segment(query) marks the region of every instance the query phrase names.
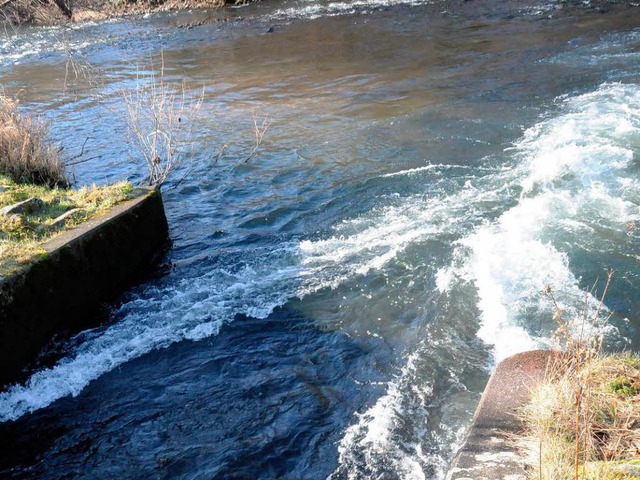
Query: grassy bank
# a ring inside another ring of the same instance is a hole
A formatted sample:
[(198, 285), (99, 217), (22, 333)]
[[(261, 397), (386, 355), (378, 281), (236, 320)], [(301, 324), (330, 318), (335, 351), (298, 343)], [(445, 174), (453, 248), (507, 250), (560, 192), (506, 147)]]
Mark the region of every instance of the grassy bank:
[(64, 163), (60, 157), (60, 151), (49, 138), (47, 124), (44, 120), (20, 114), (18, 102), (0, 92), (0, 276), (8, 275), (44, 253), (40, 244), (60, 232), (103, 213), (111, 207), (140, 193), (128, 181), (102, 187), (95, 186), (72, 189), (66, 175)]
[(582, 316), (574, 321), (564, 320), (562, 311), (548, 288), (545, 292), (550, 296), (556, 309), (555, 317), (559, 324), (557, 335), (562, 350), (548, 366), (544, 380), (532, 388), (530, 401), (522, 413), (530, 446), (535, 444), (533, 467), (529, 479), (534, 480), (625, 480), (640, 479), (640, 354), (626, 352), (609, 354), (602, 351), (602, 338), (592, 326), (602, 325), (607, 319), (601, 319), (604, 296), (611, 280), (611, 272), (599, 306), (589, 319), (587, 301)]
[(44, 254), (41, 243), (63, 231), (104, 213), (114, 205), (139, 195), (143, 191), (134, 187), (128, 182), (122, 182), (107, 186), (99, 187), (95, 186), (76, 189), (62, 188), (17, 183), (5, 176), (0, 176), (0, 209), (31, 199), (37, 199), (20, 213), (8, 214), (0, 214), (0, 277), (6, 276)]

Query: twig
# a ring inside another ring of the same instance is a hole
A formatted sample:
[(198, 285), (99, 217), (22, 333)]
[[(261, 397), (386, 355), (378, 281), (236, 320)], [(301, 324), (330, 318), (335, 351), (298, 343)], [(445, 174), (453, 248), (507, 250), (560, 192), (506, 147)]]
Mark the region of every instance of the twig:
[(102, 155), (96, 155), (91, 157), (75, 162), (65, 164), (68, 166), (75, 166), (80, 164), (85, 163), (98, 158), (101, 158)]
[(81, 162), (73, 163), (73, 159), (74, 160), (81, 157), (84, 153), (84, 150), (87, 143), (90, 138), (93, 138), (91, 137), (87, 137), (83, 143), (81, 150), (81, 152), (77, 155), (73, 157), (72, 157), (68, 160), (67, 165), (73, 165), (79, 163), (83, 163)]
[(260, 126), (258, 126), (258, 112), (256, 108), (253, 113), (254, 134), (255, 138), (255, 144), (252, 150), (249, 155), (244, 161), (243, 163), (247, 163), (254, 155), (260, 146), (267, 130), (270, 124), (269, 118), (265, 115), (262, 121)]
[(16, 0), (5, 0), (4, 2), (0, 3), (0, 9), (1, 9), (7, 6), (15, 1)]
[(214, 160), (212, 164), (212, 166), (215, 166), (222, 157), (224, 154), (224, 153), (228, 147), (228, 144), (224, 144), (221, 149), (220, 151)]

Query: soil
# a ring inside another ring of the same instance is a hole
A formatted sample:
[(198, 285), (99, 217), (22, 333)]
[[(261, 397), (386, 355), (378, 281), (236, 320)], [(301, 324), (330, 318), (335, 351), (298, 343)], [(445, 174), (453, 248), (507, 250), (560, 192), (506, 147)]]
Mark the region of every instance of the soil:
[(154, 12), (192, 9), (201, 8), (219, 8), (245, 2), (241, 0), (150, 0), (135, 1), (121, 0), (63, 0), (71, 13), (70, 17), (52, 0), (0, 0), (0, 23), (4, 16), (4, 21), (11, 24), (20, 24), (27, 23), (39, 25), (53, 25), (100, 20), (118, 17), (141, 15)]

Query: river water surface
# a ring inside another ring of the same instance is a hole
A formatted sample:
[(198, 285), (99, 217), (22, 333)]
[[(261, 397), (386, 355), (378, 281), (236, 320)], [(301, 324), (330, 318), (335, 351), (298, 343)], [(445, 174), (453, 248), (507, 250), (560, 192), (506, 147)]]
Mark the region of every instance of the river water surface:
[[(550, 347), (555, 326), (544, 286), (550, 286), (569, 319), (596, 302), (591, 286), (602, 292), (607, 269), (616, 272), (601, 316), (611, 315), (608, 325), (593, 325), (605, 335), (607, 348), (640, 350), (640, 266), (640, 7), (553, 2), (348, 0), (343, 2), (288, 0), (219, 11), (166, 14), (63, 28), (25, 28), (0, 35), (0, 80), (9, 93), (20, 95), (25, 110), (45, 115), (69, 158), (85, 152), (72, 170), (78, 184), (144, 179), (145, 167), (134, 159), (119, 115), (120, 93), (159, 75), (164, 61), (164, 82), (204, 98), (186, 165), (169, 179), (163, 190), (173, 243), (165, 267), (151, 280), (125, 294), (101, 326), (55, 344), (20, 384), (5, 386), (0, 396), (0, 477), (19, 479), (441, 479), (461, 441), (494, 363), (519, 350)], [(255, 156), (244, 162), (253, 146), (252, 115), (256, 109), (272, 122)], [(102, 81), (92, 85), (69, 68), (69, 56), (91, 63)]]

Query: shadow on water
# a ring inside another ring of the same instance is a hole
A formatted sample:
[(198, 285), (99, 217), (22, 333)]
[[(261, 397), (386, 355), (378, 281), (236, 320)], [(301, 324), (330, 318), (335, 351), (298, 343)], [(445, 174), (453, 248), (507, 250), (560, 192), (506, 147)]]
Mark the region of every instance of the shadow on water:
[(209, 478), (279, 478), (287, 474), (292, 478), (304, 478), (310, 468), (316, 476), (327, 476), (336, 466), (336, 452), (326, 446), (339, 442), (342, 428), (353, 412), (371, 403), (382, 393), (394, 355), (384, 341), (374, 337), (353, 339), (336, 331), (323, 331), (298, 311), (295, 301), (262, 320), (240, 316), (217, 336), (198, 342), (182, 342), (132, 361), (92, 382), (77, 398), (61, 399), (50, 408), (26, 416), (17, 421), (0, 425), (2, 478), (60, 478), (60, 472), (75, 472), (83, 478), (192, 478), (194, 470)]

